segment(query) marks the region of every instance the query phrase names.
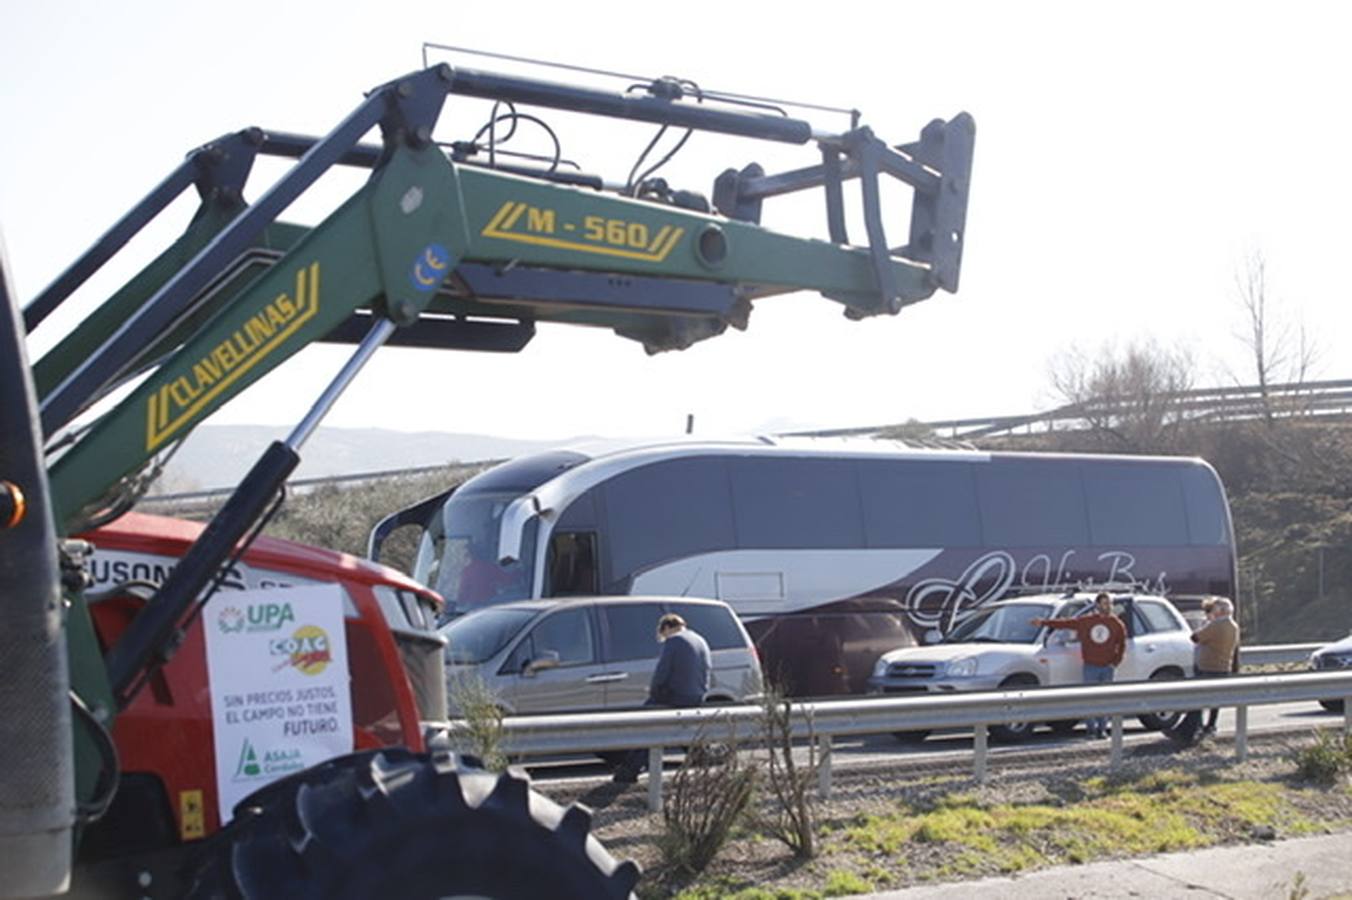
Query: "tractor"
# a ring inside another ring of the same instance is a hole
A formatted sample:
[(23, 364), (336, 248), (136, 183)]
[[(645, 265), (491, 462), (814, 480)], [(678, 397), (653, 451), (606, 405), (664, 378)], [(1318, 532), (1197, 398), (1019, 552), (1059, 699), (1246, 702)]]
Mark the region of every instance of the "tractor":
[[(590, 833), (590, 812), (549, 802), (517, 771), (493, 775), (448, 748), (437, 595), (393, 571), (340, 554), (262, 537), (305, 441), (379, 346), (518, 352), (543, 322), (607, 328), (653, 352), (677, 350), (746, 323), (756, 299), (804, 289), (820, 292), (853, 320), (889, 313), (959, 284), (974, 134), (970, 115), (929, 122), (916, 141), (892, 147), (857, 122), (830, 133), (774, 104), (664, 76), (612, 91), (441, 63), (379, 85), (328, 134), (314, 137), (247, 127), (200, 146), (32, 301), (21, 306), (0, 266), (0, 707), (0, 896), (257, 897), (629, 897), (640, 874), (635, 864), (616, 862)], [(317, 341), (356, 345), (349, 360), (286, 439), (272, 443), (207, 526), (133, 512), (166, 457), (201, 421), (303, 347)], [(668, 129), (711, 132), (816, 148), (814, 164), (771, 175), (755, 162), (719, 173), (710, 195), (671, 188), (649, 168), (619, 183), (500, 145), (528, 115), (517, 107), (577, 112)], [(201, 202), (185, 231), (30, 365), (27, 336), (189, 187)], [(317, 225), (290, 224), (278, 216), (333, 165), (369, 169), (365, 183)], [(765, 200), (810, 188), (825, 193), (825, 238), (784, 235), (759, 224)], [(490, 122), (470, 139), (442, 143), (433, 131), (450, 97), (492, 100)], [(889, 245), (879, 192), (886, 177), (913, 188), (906, 243)], [(253, 202), (244, 200), (251, 169), (260, 154), (295, 162)], [(849, 242), (843, 197), (851, 182), (860, 185), (866, 242)]]

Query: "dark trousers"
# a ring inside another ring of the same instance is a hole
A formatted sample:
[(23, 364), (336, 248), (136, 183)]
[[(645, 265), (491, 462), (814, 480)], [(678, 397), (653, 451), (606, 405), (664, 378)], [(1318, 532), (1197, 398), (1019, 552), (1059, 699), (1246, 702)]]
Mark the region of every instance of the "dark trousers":
[[(1223, 678), (1228, 677), (1231, 673), (1227, 671), (1223, 672), (1211, 672), (1202, 670), (1194, 666), (1194, 677), (1201, 678)], [(1207, 720), (1204, 726), (1208, 729), (1214, 730), (1218, 719), (1219, 712), (1219, 708), (1213, 708), (1208, 711)]]
[[(637, 748), (626, 753), (624, 760), (615, 768), (616, 772), (627, 772), (635, 774), (645, 771), (648, 766), (648, 748)], [(650, 698), (644, 702), (644, 708), (693, 708), (702, 705), (701, 703), (672, 703), (658, 702)]]
[[(1179, 724), (1178, 731), (1182, 734), (1196, 736), (1197, 732), (1202, 730), (1202, 709), (1192, 709)], [(1204, 672), (1196, 666), (1192, 666), (1192, 678), (1226, 678), (1230, 677), (1230, 672)], [(1221, 708), (1206, 709), (1206, 728), (1215, 731), (1215, 722), (1221, 715)]]

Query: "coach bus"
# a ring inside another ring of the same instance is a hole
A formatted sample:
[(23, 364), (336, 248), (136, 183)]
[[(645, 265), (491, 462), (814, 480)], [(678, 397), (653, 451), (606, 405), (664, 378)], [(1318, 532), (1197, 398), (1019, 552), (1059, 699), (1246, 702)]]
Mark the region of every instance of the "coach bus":
[(924, 641), (929, 631), (945, 632), (985, 603), (1011, 595), (1097, 585), (1168, 595), (1186, 614), (1208, 595), (1235, 596), (1236, 558), (1226, 495), (1212, 467), (1194, 458), (933, 450), (884, 441), (751, 438), (741, 441), (638, 442), (536, 453), (491, 468), (449, 492), (387, 518), (372, 534), (371, 553), (394, 528), (412, 523), (423, 529), (412, 575), (442, 593), (453, 613), (520, 598), (599, 594), (680, 595), (723, 599), (742, 616), (767, 670), (797, 695), (859, 693), (880, 653)]

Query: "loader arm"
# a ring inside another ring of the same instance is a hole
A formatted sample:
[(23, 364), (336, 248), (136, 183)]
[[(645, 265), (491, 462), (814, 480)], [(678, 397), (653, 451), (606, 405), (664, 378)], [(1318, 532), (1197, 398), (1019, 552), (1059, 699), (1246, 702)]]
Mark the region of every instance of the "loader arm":
[[(101, 656), (86, 628), (71, 634), (75, 689), (101, 707), (127, 703), (145, 674), (173, 653), (175, 632), (190, 618), (213, 574), (257, 526), (298, 459), (298, 448), (364, 361), (383, 343), (513, 352), (531, 340), (537, 321), (608, 328), (654, 352), (679, 348), (746, 324), (753, 300), (808, 289), (841, 304), (850, 318), (895, 312), (940, 290), (957, 290), (975, 125), (967, 114), (928, 124), (917, 142), (894, 148), (858, 126), (843, 134), (818, 134), (807, 123), (777, 114), (709, 108), (656, 81), (646, 94), (618, 94), (437, 66), (381, 86), (327, 135), (316, 139), (247, 128), (204, 146), (102, 237), (24, 311), (30, 332), (180, 192), (195, 185), (203, 204), (185, 232), (34, 366), (57, 529), (69, 533), (110, 508), (125, 482), (231, 399), (304, 347), (319, 340), (358, 343), (353, 359), (288, 440), (274, 445), (107, 656), (108, 678), (87, 665)], [(619, 195), (597, 180), (542, 169), (524, 174), (474, 164), (463, 149), (448, 153), (430, 138), (447, 96), (453, 93), (791, 143), (816, 143), (821, 164), (770, 176), (755, 163), (719, 174), (710, 210)], [(370, 167), (370, 179), (322, 222), (309, 228), (278, 221), (278, 215), (334, 164)], [(763, 201), (788, 192), (823, 187), (828, 239), (779, 234), (758, 224)], [(889, 246), (879, 195), (882, 177), (897, 177), (915, 190), (903, 247)], [(250, 206), (243, 201), (244, 187), (258, 152), (296, 158), (295, 166)], [(851, 246), (844, 227), (843, 187), (856, 179), (861, 187), (867, 244)], [(129, 392), (91, 422), (81, 419), (118, 387)], [(87, 621), (81, 598), (75, 597), (71, 620)], [(381, 144), (360, 143), (378, 125)]]

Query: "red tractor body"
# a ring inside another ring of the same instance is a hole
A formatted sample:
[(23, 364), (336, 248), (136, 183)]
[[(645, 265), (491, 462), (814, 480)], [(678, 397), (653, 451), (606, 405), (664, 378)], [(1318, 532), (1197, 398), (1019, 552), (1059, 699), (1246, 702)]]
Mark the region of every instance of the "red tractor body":
[[(444, 676), (435, 618), (441, 603), (440, 597), (398, 572), (349, 555), (262, 536), (229, 571), (220, 590), (263, 589), (337, 583), (345, 589), (344, 614), (354, 728), (352, 750), (400, 746), (423, 750), (423, 722), (445, 720)], [(140, 795), (133, 805), (138, 815), (152, 814), (164, 824), (153, 832), (182, 841), (205, 837), (220, 828), (205, 634), (205, 615), (191, 622), (176, 653), (117, 718), (113, 731), (125, 781), (139, 789), (122, 793)], [(144, 602), (136, 594), (136, 585), (159, 583), (202, 530), (201, 524), (163, 517), (131, 513), (83, 537), (95, 545), (91, 613), (103, 648), (113, 645)], [(96, 844), (117, 843), (118, 805), (127, 806), (129, 799), (119, 797)]]

